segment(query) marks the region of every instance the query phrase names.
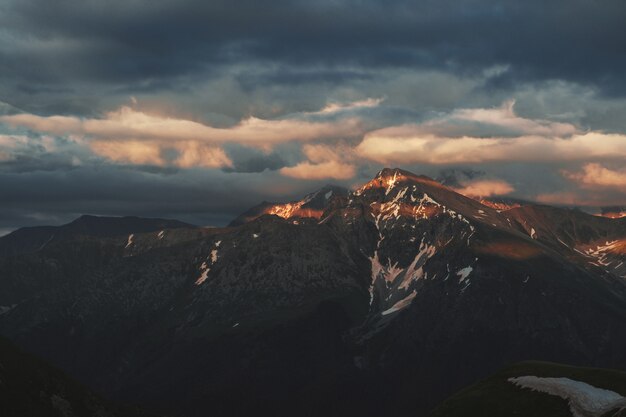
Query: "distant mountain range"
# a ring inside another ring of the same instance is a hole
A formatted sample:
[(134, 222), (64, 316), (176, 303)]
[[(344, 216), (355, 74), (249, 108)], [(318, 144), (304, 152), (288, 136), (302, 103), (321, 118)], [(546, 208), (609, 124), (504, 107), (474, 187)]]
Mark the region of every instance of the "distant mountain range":
[(162, 229), (195, 227), (192, 225), (175, 220), (141, 218), (132, 216), (126, 217), (103, 217), (84, 215), (69, 223), (61, 226), (45, 226), (21, 228), (0, 238), (0, 256), (5, 256), (36, 252), (42, 250), (51, 242), (69, 241), (79, 236), (90, 236), (96, 238), (104, 238), (135, 233), (144, 233)]
[(108, 398), (144, 407), (150, 411), (187, 417), (252, 415), (425, 416), (452, 393), (516, 361), (535, 360), (562, 362), (574, 365), (626, 369), (626, 218), (597, 217), (579, 211), (531, 204), (500, 206), (470, 199), (427, 177), (396, 169), (385, 169), (355, 191), (329, 186), (291, 203), (263, 203), (245, 212), (225, 228), (201, 228), (171, 220), (84, 217), (62, 227), (21, 229), (0, 239), (0, 333), (22, 348), (54, 364)]

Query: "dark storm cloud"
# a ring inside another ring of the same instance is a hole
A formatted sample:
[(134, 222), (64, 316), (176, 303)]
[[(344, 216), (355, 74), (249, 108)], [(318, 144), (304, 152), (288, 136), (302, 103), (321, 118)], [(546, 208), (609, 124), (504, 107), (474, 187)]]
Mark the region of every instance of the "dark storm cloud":
[(597, 86), (606, 93), (618, 96), (626, 94), (626, 84), (622, 75), (626, 69), (626, 32), (622, 29), (626, 16), (626, 6), (622, 0), (564, 0), (512, 2), (491, 0), (349, 1), (277, 1), (263, 4), (250, 0), (236, 2), (218, 1), (64, 1), (16, 0), (1, 5), (0, 72), (4, 81), (0, 86), (0, 92), (4, 98), (15, 92), (17, 97), (55, 95), (61, 97), (72, 90), (77, 94), (104, 86), (122, 91), (156, 91), (191, 87), (194, 81), (231, 71), (233, 65), (254, 68), (257, 64), (270, 63), (280, 66), (274, 73), (242, 80), (245, 88), (253, 88), (255, 83), (303, 83), (324, 80), (338, 83), (370, 76), (365, 70), (369, 68), (426, 68), (462, 74), (475, 73), (494, 65), (509, 65), (508, 70), (492, 80), (491, 86), (506, 87), (519, 81), (559, 79)]
[(244, 174), (211, 172), (198, 170), (182, 171), (166, 174), (112, 166), (87, 166), (61, 171), (18, 173), (0, 172), (0, 195), (2, 199), (0, 206), (0, 230), (10, 230), (23, 226), (49, 224), (59, 224), (70, 221), (82, 214), (109, 215), (116, 216), (130, 215), (175, 218), (199, 225), (224, 225), (246, 209), (265, 199), (283, 200), (306, 194), (318, 185), (309, 183), (290, 184), (278, 175), (269, 178), (253, 177)]
[(440, 172), (435, 179), (443, 184), (447, 186), (454, 187), (460, 187), (464, 181), (473, 180), (485, 176), (486, 172), (481, 170), (477, 170), (469, 168), (462, 169), (456, 168), (448, 168), (440, 171)]
[[(111, 118), (106, 114), (132, 102), (139, 112), (226, 128), (235, 126), (250, 115), (270, 122), (289, 119), (333, 122), (355, 117), (363, 131), (442, 118), (460, 108), (491, 108), (514, 98), (519, 116), (571, 123), (584, 131), (626, 133), (626, 30), (626, 3), (622, 0), (385, 0), (276, 0), (271, 2), (211, 0), (5, 0), (0, 3), (0, 114), (76, 115), (97, 122)], [(10, 129), (0, 126), (0, 178), (0, 232), (17, 226), (68, 221), (82, 213), (174, 217), (198, 224), (225, 224), (238, 213), (261, 200), (287, 200), (307, 193), (322, 183), (281, 177), (280, 169), (299, 166), (310, 155), (312, 167), (337, 162), (355, 166), (355, 177), (344, 185), (367, 181), (381, 165), (346, 152), (364, 139), (360, 129), (324, 139), (329, 148), (309, 147), (307, 155), (301, 142), (254, 150), (237, 143), (223, 146), (233, 165), (219, 169), (149, 165), (143, 160), (130, 167), (127, 160), (108, 160), (89, 151), (89, 138), (73, 143), (70, 137), (80, 132), (51, 133)], [(552, 160), (541, 164), (518, 164), (454, 166), (447, 176), (459, 182), (496, 176), (513, 185), (520, 196), (530, 197), (574, 190), (572, 181), (564, 178)], [(458, 122), (444, 125), (448, 137), (510, 135), (505, 128)], [(319, 111), (330, 103), (351, 103), (367, 99), (384, 99), (380, 106), (349, 107), (336, 113)], [(442, 169), (438, 166), (406, 163), (404, 168), (436, 177)], [(573, 173), (581, 173), (583, 161), (566, 168)], [(28, 141), (19, 142), (20, 135), (28, 135)]]
[(276, 152), (264, 153), (255, 149), (238, 146), (230, 146), (227, 152), (233, 163), (231, 167), (221, 168), (225, 172), (254, 173), (259, 173), (267, 170), (274, 171), (288, 165), (281, 153)]
[(72, 160), (64, 155), (55, 154), (45, 155), (31, 155), (24, 154), (15, 156), (12, 160), (4, 161), (0, 165), (0, 172), (7, 172), (20, 173), (38, 171), (58, 171), (74, 169), (76, 167), (72, 165)]
[(315, 70), (305, 69), (299, 70), (291, 68), (282, 68), (277, 70), (264, 72), (250, 71), (243, 72), (237, 75), (236, 79), (244, 91), (249, 90), (254, 90), (260, 86), (269, 84), (285, 86), (305, 84), (323, 84), (338, 85), (348, 82), (358, 80), (374, 80), (376, 75), (363, 71), (335, 69), (327, 69)]

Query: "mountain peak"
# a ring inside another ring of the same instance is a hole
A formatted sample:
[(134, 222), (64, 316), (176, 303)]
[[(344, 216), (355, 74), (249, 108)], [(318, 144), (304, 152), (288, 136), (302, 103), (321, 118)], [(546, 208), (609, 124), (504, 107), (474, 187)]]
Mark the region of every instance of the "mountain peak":
[(393, 176), (395, 176), (402, 173), (407, 172), (399, 168), (391, 168), (385, 167), (378, 172), (375, 177), (381, 179)]
[(386, 189), (386, 194), (398, 184), (407, 183), (417, 183), (440, 189), (446, 189), (447, 187), (427, 176), (421, 175), (417, 175), (411, 172), (398, 168), (385, 168), (380, 171), (377, 174), (372, 180), (358, 188), (355, 192), (356, 195), (360, 195), (368, 190), (375, 189)]
[(400, 168), (394, 167), (396, 168), (384, 168), (377, 173), (374, 179), (384, 179), (396, 177), (396, 178), (401, 177), (410, 178), (420, 180), (426, 180), (434, 182), (438, 182), (433, 179), (427, 176), (423, 175), (418, 175), (406, 170)]
[(254, 220), (266, 214), (274, 215), (286, 219), (301, 217), (302, 218), (312, 218), (319, 219), (328, 206), (333, 197), (346, 197), (348, 194), (348, 190), (340, 186), (327, 184), (321, 188), (308, 194), (299, 200), (283, 203), (264, 202), (247, 210), (232, 221), (228, 226), (237, 226)]

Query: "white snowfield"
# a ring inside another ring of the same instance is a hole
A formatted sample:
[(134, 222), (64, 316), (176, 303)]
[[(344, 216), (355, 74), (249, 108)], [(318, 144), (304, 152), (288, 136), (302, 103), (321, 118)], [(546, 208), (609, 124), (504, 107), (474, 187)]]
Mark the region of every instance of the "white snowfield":
[(555, 378), (551, 377), (523, 376), (517, 377), (509, 378), (508, 381), (520, 387), (560, 397), (568, 401), (571, 413), (575, 417), (598, 417), (614, 409), (622, 409), (626, 408), (626, 398), (619, 394), (609, 390), (598, 388), (583, 382), (563, 377)]

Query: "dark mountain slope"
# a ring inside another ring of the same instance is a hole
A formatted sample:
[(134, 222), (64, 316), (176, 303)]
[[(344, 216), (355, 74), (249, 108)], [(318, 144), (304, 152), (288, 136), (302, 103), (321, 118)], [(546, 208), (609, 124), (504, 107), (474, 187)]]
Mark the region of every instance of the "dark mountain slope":
[(614, 219), (591, 215), (577, 210), (559, 209), (547, 206), (525, 206), (507, 211), (506, 216), (522, 231), (534, 239), (559, 252), (562, 256), (588, 270), (605, 277), (609, 280), (623, 281), (626, 277), (626, 237), (624, 233), (626, 226), (626, 218), (620, 218)]
[(167, 229), (196, 227), (176, 220), (157, 219), (133, 217), (104, 217), (84, 215), (69, 223), (61, 226), (43, 226), (22, 228), (0, 238), (0, 257), (5, 256), (36, 252), (52, 242), (64, 241), (79, 236), (102, 237), (108, 237), (155, 231)]
[[(365, 326), (357, 335), (364, 339), (365, 352), (359, 359), (365, 368), (372, 368), (401, 381), (389, 400), (388, 412), (406, 415), (409, 409), (418, 414), (435, 405), (442, 392), (462, 386), (507, 363), (525, 359), (565, 360), (572, 363), (626, 368), (626, 321), (625, 282), (616, 278), (600, 276), (573, 263), (551, 248), (529, 237), (504, 215), (448, 190), (426, 178), (393, 170), (381, 172), (377, 179), (357, 191), (347, 210), (358, 207), (363, 211), (360, 217), (371, 218), (378, 232), (377, 243), (372, 257), (372, 306)], [(626, 229), (617, 223), (615, 233), (626, 236)]]
[[(626, 369), (626, 280), (613, 271), (624, 255), (619, 244), (589, 255), (584, 251), (603, 239), (626, 239), (626, 223), (609, 219), (591, 220), (585, 215), (557, 209), (535, 208), (500, 212), (461, 195), (431, 179), (396, 169), (387, 169), (346, 197), (330, 198), (319, 217), (303, 221), (266, 214), (232, 229), (177, 229), (106, 238), (82, 237), (49, 245), (36, 252), (0, 259), (0, 305), (6, 306), (0, 316), (0, 332), (27, 349), (45, 357), (98, 390), (119, 399), (135, 400), (156, 410), (193, 416), (216, 415), (252, 415), (256, 409), (276, 415), (424, 415), (449, 394), (511, 362), (532, 359), (563, 361), (581, 365)], [(611, 269), (601, 267), (610, 253)]]
[[(58, 265), (58, 273), (44, 279), (57, 281), (54, 286), (20, 302), (0, 317), (6, 326), (4, 330), (22, 346), (57, 363), (77, 377), (104, 392), (130, 401), (145, 400), (145, 404), (167, 411), (196, 410), (198, 398), (220, 394), (212, 405), (225, 411), (234, 406), (257, 408), (259, 400), (249, 387), (246, 401), (235, 402), (224, 393), (228, 382), (256, 387), (262, 400), (267, 390), (274, 395), (293, 387), (293, 380), (301, 384), (303, 375), (315, 376), (321, 362), (334, 373), (333, 361), (326, 362), (318, 355), (325, 345), (338, 346), (342, 341), (334, 326), (344, 330), (367, 310), (366, 281), (359, 278), (367, 273), (367, 265), (346, 264), (341, 246), (327, 227), (299, 226), (269, 216), (236, 229), (170, 230), (161, 240), (156, 233), (138, 234), (128, 247), (125, 239), (72, 242), (49, 247), (38, 253), (4, 262), (19, 262), (13, 282), (22, 282), (25, 268), (41, 265), (40, 273), (25, 272), (25, 276), (44, 275), (49, 264)], [(257, 360), (269, 361), (259, 369), (258, 382), (245, 382)], [(291, 333), (303, 334), (310, 341), (305, 345), (284, 342)], [(324, 305), (344, 316), (330, 320), (316, 317), (325, 311)], [(190, 399), (189, 406), (172, 392)], [(282, 364), (290, 356), (294, 366)], [(326, 330), (320, 322), (333, 325)], [(292, 234), (297, 227), (304, 233)], [(308, 359), (300, 363), (305, 351)], [(276, 380), (281, 371), (284, 379)], [(205, 373), (198, 369), (212, 369)]]
[(125, 408), (107, 402), (57, 369), (15, 347), (5, 339), (0, 337), (0, 409), (2, 417), (48, 417), (52, 416), (73, 417), (147, 417), (147, 414), (135, 409)]

